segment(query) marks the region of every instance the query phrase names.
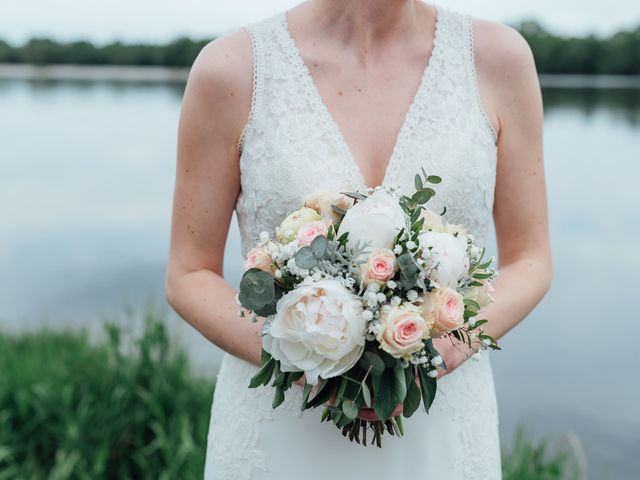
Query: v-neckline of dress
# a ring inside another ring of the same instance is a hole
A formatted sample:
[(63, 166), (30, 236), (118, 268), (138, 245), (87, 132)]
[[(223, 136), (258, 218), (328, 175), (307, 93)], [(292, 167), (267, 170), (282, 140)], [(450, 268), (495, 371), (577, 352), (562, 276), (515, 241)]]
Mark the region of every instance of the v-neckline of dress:
[[(280, 13), (280, 25), (285, 41), (288, 45), (289, 58), (297, 69), (304, 88), (316, 110), (336, 141), (337, 147), (347, 160), (347, 169), (353, 176), (354, 181), (364, 188), (376, 188), (368, 185), (360, 166), (356, 161), (352, 150), (347, 142), (342, 130), (321, 95), (316, 83), (297, 46), (288, 26), (287, 10)], [(433, 41), (433, 46), (420, 77), (418, 86), (410, 102), (404, 118), (396, 137), (391, 154), (387, 162), (380, 185), (387, 185), (390, 180), (391, 172), (395, 169), (405, 138), (416, 120), (416, 110), (420, 101), (429, 90), (434, 81), (433, 76), (435, 72), (433, 67), (442, 50), (442, 21), (443, 11), (437, 4), (433, 4), (436, 14)]]

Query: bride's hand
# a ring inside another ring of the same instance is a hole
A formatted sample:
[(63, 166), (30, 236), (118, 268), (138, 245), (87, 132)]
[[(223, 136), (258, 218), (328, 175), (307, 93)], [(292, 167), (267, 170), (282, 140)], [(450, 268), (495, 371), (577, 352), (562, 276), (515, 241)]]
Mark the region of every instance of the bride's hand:
[(435, 348), (440, 354), (447, 368), (438, 368), (438, 379), (452, 372), (473, 355), (476, 351), (467, 344), (447, 335), (433, 339), (433, 344)]

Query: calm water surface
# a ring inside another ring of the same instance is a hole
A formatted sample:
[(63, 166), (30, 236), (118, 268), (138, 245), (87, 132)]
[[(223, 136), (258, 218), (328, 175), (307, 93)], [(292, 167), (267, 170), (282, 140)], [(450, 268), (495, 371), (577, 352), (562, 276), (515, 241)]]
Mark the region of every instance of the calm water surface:
[[(102, 316), (122, 313), (126, 306), (136, 311), (149, 304), (164, 305), (163, 285), (175, 164), (176, 132), (182, 87), (174, 85), (113, 84), (96, 82), (40, 82), (1, 80), (0, 85), (0, 329), (18, 331), (42, 326), (85, 325), (97, 330)], [(574, 431), (581, 439), (588, 454), (590, 478), (640, 479), (640, 398), (637, 321), (640, 221), (640, 90), (553, 90), (545, 90), (545, 151), (555, 272), (554, 286), (537, 309), (502, 341), (504, 351), (492, 355), (505, 444), (517, 425), (523, 423), (533, 432), (557, 438)], [(168, 318), (175, 335), (189, 346), (198, 368), (213, 378), (221, 353), (173, 314)], [(228, 242), (226, 269), (228, 281), (236, 285), (241, 273), (238, 232), (234, 221)]]

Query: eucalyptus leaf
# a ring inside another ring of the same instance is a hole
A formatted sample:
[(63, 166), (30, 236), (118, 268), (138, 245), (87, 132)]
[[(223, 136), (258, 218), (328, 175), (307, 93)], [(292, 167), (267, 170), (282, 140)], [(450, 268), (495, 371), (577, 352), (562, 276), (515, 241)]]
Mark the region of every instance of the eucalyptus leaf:
[(366, 406), (370, 408), (372, 406), (371, 395), (370, 390), (366, 382), (362, 382), (362, 395)]
[(306, 409), (308, 400), (313, 387), (313, 385), (306, 383), (303, 389), (303, 391), (300, 410), (303, 411)]
[(351, 420), (355, 420), (357, 417), (359, 412), (359, 408), (354, 401), (347, 399), (342, 402), (342, 410), (345, 416)]
[(273, 277), (268, 273), (253, 267), (244, 273), (240, 283), (240, 289), (238, 298), (243, 307), (254, 312), (263, 308), (272, 303), (275, 297), (275, 285)]
[(373, 391), (374, 389), (373, 407), (376, 414), (383, 420), (388, 419), (391, 415), (397, 404), (403, 400), (397, 396), (397, 390), (394, 386), (395, 382), (395, 374), (393, 369), (387, 369), (380, 375), (373, 375)]
[(273, 400), (272, 404), (272, 408), (274, 409), (276, 408), (283, 403), (284, 399), (285, 399), (284, 390), (280, 388), (276, 388), (275, 391)]
[(295, 263), (298, 267), (306, 269), (312, 269), (318, 265), (318, 260), (313, 251), (311, 247), (305, 246), (300, 249), (295, 255)]
[(482, 280), (482, 279), (486, 279), (490, 278), (495, 274), (491, 273), (483, 273), (477, 272), (479, 273), (474, 273), (473, 276), (474, 278)]
[(318, 260), (325, 258), (327, 250), (327, 246), (328, 242), (326, 237), (319, 235), (311, 242), (311, 247), (314, 257)]
[(276, 359), (270, 358), (265, 365), (263, 365), (259, 371), (252, 377), (250, 381), (249, 388), (255, 388), (262, 385), (263, 386), (268, 384), (272, 377), (276, 364)]
[(316, 407), (328, 401), (331, 397), (337, 387), (338, 379), (334, 377), (321, 383), (319, 389), (313, 398), (307, 402), (307, 408), (311, 408)]
[(480, 304), (472, 299), (464, 299), (463, 303), (465, 304), (463, 305), (468, 305), (473, 307), (477, 310), (480, 310), (481, 308)]
[(415, 381), (412, 381), (407, 388), (407, 394), (404, 400), (403, 416), (407, 418), (411, 417), (419, 407), (421, 399), (421, 393), (419, 388)]
[(377, 354), (370, 351), (366, 351), (363, 356), (364, 358), (373, 369), (382, 372), (385, 368), (385, 364), (381, 357)]
[(337, 391), (336, 396), (336, 403), (340, 402), (344, 394), (348, 382), (343, 376), (340, 381), (340, 384)]
[(427, 177), (427, 181), (430, 183), (434, 184), (438, 184), (442, 182), (442, 178), (438, 176), (434, 175), (431, 175)]
[(344, 195), (351, 198), (358, 200), (364, 200), (368, 197), (358, 192), (340, 192)]
[(399, 361), (394, 368), (394, 386), (396, 397), (399, 403), (403, 401), (406, 395), (407, 391), (407, 387), (405, 373), (404, 369)]
[(417, 191), (412, 195), (411, 200), (416, 203), (421, 205), (426, 203), (437, 193), (433, 189), (429, 188), (424, 188)]
[(431, 406), (435, 398), (437, 387), (436, 379), (428, 376), (425, 368), (421, 367), (418, 367), (418, 370), (420, 382), (420, 388), (422, 396), (424, 410), (428, 413)]
[(343, 216), (346, 214), (346, 210), (343, 209), (337, 206), (332, 204), (331, 207), (334, 212), (338, 214)]

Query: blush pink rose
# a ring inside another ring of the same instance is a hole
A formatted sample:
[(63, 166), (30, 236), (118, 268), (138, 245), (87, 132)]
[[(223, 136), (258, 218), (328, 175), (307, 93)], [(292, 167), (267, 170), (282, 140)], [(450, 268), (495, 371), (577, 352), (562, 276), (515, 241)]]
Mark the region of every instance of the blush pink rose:
[(298, 231), (296, 238), (301, 246), (306, 246), (310, 245), (315, 238), (319, 236), (326, 236), (328, 231), (328, 226), (326, 222), (320, 220), (318, 221), (310, 222), (303, 225)]
[(248, 252), (246, 260), (244, 265), (246, 270), (253, 268), (257, 268), (266, 272), (271, 273), (273, 266), (273, 261), (271, 257), (264, 247), (255, 247)]
[(407, 357), (411, 354), (421, 350), (423, 347), (423, 339), (428, 338), (429, 325), (421, 315), (419, 310), (414, 307), (400, 306), (397, 307), (388, 305), (383, 308), (379, 319), (380, 327), (376, 337), (382, 349), (391, 355), (397, 358)]
[(364, 283), (367, 284), (373, 281), (374, 282), (383, 283), (388, 281), (394, 276), (396, 269), (396, 255), (389, 249), (383, 248), (374, 250), (370, 255), (366, 263), (363, 264), (363, 269)]
[(436, 337), (460, 328), (464, 322), (464, 303), (462, 295), (452, 288), (447, 287), (443, 287), (426, 294), (423, 308), (433, 315), (434, 324), (433, 325), (431, 335)]

